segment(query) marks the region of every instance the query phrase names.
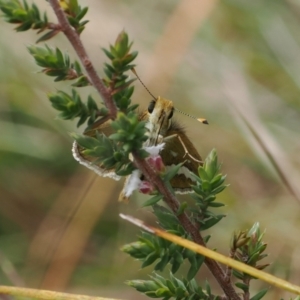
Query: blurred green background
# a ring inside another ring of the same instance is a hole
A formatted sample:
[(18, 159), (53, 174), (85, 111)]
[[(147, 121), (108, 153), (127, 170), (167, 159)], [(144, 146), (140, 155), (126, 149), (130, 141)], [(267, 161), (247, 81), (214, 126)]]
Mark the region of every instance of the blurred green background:
[[(249, 1), (227, 0), (223, 1), (205, 0), (201, 1), (91, 0), (79, 2), (90, 7), (87, 17), (90, 21), (81, 37), (101, 77), (104, 58), (101, 48), (113, 43), (118, 33), (125, 28), (139, 53), (136, 63), (139, 75), (153, 94), (172, 99), (176, 107), (186, 112), (209, 120), (210, 126), (198, 125), (195, 121), (182, 115), (175, 116), (186, 127), (188, 134), (204, 158), (215, 147), (230, 186), (219, 198), (227, 205), (221, 210), (228, 216), (209, 232), (213, 236), (208, 246), (228, 255), (231, 234), (236, 230), (250, 228), (257, 220), (266, 231), (265, 239), (270, 255), (265, 261), (273, 264), (266, 271), (296, 284), (300, 282), (300, 217), (300, 141), (299, 137), (300, 121), (300, 2), (295, 0)], [(126, 279), (147, 278), (150, 268), (140, 271), (140, 264), (118, 250), (122, 245), (135, 240), (138, 230), (117, 217), (120, 212), (137, 216), (151, 223), (155, 222), (150, 212), (139, 207), (146, 198), (136, 194), (128, 205), (116, 203), (122, 183), (98, 177), (77, 163), (71, 155), (71, 139), (68, 132), (81, 131), (75, 128), (75, 122), (66, 122), (56, 119), (56, 113), (45, 95), (58, 89), (69, 91), (70, 83), (53, 83), (52, 78), (39, 74), (39, 70), (25, 48), (37, 40), (36, 32), (14, 33), (13, 26), (0, 19), (0, 199), (0, 283), (129, 299), (146, 299), (123, 283)], [(150, 97), (138, 81), (133, 99), (146, 109)], [(63, 36), (59, 35), (47, 44), (60, 47), (74, 57), (74, 53)], [(288, 298), (292, 295), (271, 287), (265, 299)], [(208, 278), (215, 286), (215, 282), (204, 266), (198, 277), (199, 283)], [(44, 10), (56, 21), (46, 1), (34, 1)], [(268, 286), (261, 282), (254, 282), (253, 291)], [(83, 88), (82, 95), (97, 94), (91, 89)]]

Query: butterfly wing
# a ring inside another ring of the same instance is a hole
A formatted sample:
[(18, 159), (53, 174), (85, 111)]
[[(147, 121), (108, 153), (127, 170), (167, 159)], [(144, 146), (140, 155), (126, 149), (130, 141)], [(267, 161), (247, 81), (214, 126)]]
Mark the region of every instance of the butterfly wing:
[[(74, 141), (72, 149), (73, 157), (81, 164), (95, 172), (98, 175), (103, 177), (107, 177), (111, 178), (115, 180), (119, 180), (121, 177), (117, 175), (116, 174), (114, 168), (108, 169), (106, 168), (94, 157), (86, 155), (83, 152), (84, 148), (80, 147), (77, 143), (78, 142)], [(111, 121), (108, 121), (103, 124), (98, 127), (99, 128), (92, 129), (84, 133), (84, 134), (92, 137), (95, 136), (97, 131), (107, 136), (111, 135), (113, 132), (113, 130), (110, 125)]]
[(170, 182), (176, 193), (184, 194), (193, 192), (191, 185), (196, 184), (190, 172), (198, 175), (198, 169), (202, 164), (202, 159), (198, 152), (181, 127), (174, 123), (168, 131), (167, 135), (165, 138), (165, 146), (161, 153), (161, 156), (165, 165), (167, 168), (180, 163), (184, 162), (178, 173), (174, 176)]

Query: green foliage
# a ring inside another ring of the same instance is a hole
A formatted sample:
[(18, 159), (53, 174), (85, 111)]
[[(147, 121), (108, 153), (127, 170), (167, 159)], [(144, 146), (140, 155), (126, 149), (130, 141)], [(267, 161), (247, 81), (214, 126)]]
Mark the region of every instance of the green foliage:
[(264, 289), (257, 293), (257, 294), (250, 298), (250, 300), (259, 300), (263, 298), (266, 294), (268, 291), (267, 287), (266, 289)]
[[(45, 12), (41, 13), (37, 6), (33, 3), (34, 4), (29, 5), (26, 0), (23, 0), (23, 4), (20, 0), (0, 0), (0, 8), (4, 15), (5, 20), (10, 23), (17, 24), (16, 31), (26, 31), (30, 29), (38, 30), (38, 33), (44, 32), (45, 30), (49, 29), (49, 31), (38, 39), (37, 42), (45, 41), (50, 39), (60, 32), (61, 32), (61, 26), (59, 25), (48, 22), (48, 18)], [(67, 17), (71, 25), (79, 35), (84, 29), (85, 25), (88, 21), (82, 21), (82, 19), (88, 11), (88, 7), (81, 8), (78, 4), (78, 0), (71, 0), (63, 3), (65, 4), (63, 7)]]
[[(114, 167), (117, 174), (122, 176), (129, 175), (135, 167), (129, 157), (131, 152), (136, 151), (134, 152), (144, 159), (148, 154), (142, 147), (147, 138), (146, 134), (145, 123), (140, 121), (137, 114), (134, 111), (137, 105), (131, 105), (131, 99), (134, 89), (131, 85), (134, 80), (128, 80), (128, 76), (124, 73), (133, 67), (132, 62), (137, 55), (137, 52), (130, 53), (131, 44), (128, 40), (128, 36), (125, 32), (121, 32), (115, 42), (114, 46), (110, 46), (110, 50), (104, 50), (111, 63), (105, 63), (105, 72), (107, 76), (104, 81), (114, 100), (119, 110), (124, 111), (118, 113), (116, 120), (109, 124), (113, 132), (108, 138), (95, 128), (96, 117), (106, 115), (97, 109), (96, 105), (84, 106), (77, 96), (75, 105), (71, 104), (72, 112), (67, 111), (65, 115), (80, 118), (79, 125), (81, 124), (89, 117), (88, 126), (87, 130), (91, 129), (94, 132), (93, 137), (85, 136), (81, 136), (79, 140), (77, 135), (75, 136), (78, 143), (83, 149), (82, 153), (96, 158), (107, 167)], [(98, 142), (88, 143), (91, 139), (98, 140)], [(66, 102), (72, 103), (68, 98)], [(60, 108), (63, 106), (55, 106)]]
[(46, 45), (45, 47), (30, 46), (28, 49), (30, 53), (34, 58), (37, 65), (43, 68), (42, 72), (49, 76), (55, 77), (54, 81), (71, 80), (77, 79), (75, 83), (72, 84), (73, 86), (78, 87), (86, 86), (90, 84), (88, 78), (82, 72), (81, 67), (78, 61), (71, 62), (70, 58), (67, 54), (63, 54), (61, 50), (57, 48), (53, 49)]
[(122, 148), (128, 155), (133, 151), (138, 151), (139, 156), (144, 157), (148, 156), (148, 153), (142, 149), (143, 144), (147, 139), (146, 133), (145, 122), (139, 121), (138, 116), (133, 112), (131, 112), (126, 115), (122, 113), (119, 113), (117, 119), (111, 123), (111, 127), (115, 130), (115, 133), (110, 136), (110, 138), (121, 143), (122, 143)]
[(144, 150), (142, 148), (143, 143), (146, 139), (144, 123), (139, 121), (135, 112), (131, 112), (127, 115), (119, 113), (116, 120), (111, 123), (111, 126), (115, 132), (107, 138), (104, 134), (96, 133), (94, 137), (86, 136), (72, 135), (83, 149), (82, 152), (85, 155), (93, 156), (107, 168), (116, 168), (115, 172), (119, 175), (125, 176), (133, 172), (134, 166), (129, 156), (132, 151), (134, 151), (141, 157), (145, 157), (149, 154)]
[[(207, 281), (204, 289), (197, 285), (198, 291), (202, 297), (200, 298), (198, 294), (193, 294), (187, 287), (193, 282), (196, 275), (204, 262), (204, 257), (182, 247), (148, 233), (142, 233), (138, 240), (123, 247), (122, 250), (134, 258), (140, 260), (142, 264), (142, 268), (152, 265), (154, 270), (162, 272), (170, 264), (171, 280), (175, 280), (173, 275), (184, 265), (189, 265), (188, 271), (182, 282), (186, 289), (176, 289), (168, 280), (156, 274), (151, 280), (144, 281), (136, 280), (127, 283), (150, 297), (156, 298), (167, 299), (174, 297), (178, 299), (211, 299), (215, 298), (210, 294), (210, 286)], [(216, 151), (213, 149), (206, 159), (203, 166), (199, 168), (199, 176), (193, 175), (196, 181), (196, 185), (193, 188), (195, 192), (192, 196), (195, 201), (195, 207), (188, 205), (185, 201), (179, 208), (177, 215), (165, 207), (157, 204), (161, 197), (157, 195), (147, 201), (147, 205), (152, 205), (153, 211), (158, 221), (159, 226), (170, 233), (189, 239), (191, 238), (182, 225), (177, 216), (184, 212), (194, 221), (194, 225), (198, 227), (201, 232), (217, 224), (224, 216), (223, 214), (216, 214), (210, 210), (223, 207), (223, 203), (216, 202), (216, 197), (226, 186), (224, 183), (226, 177), (220, 173), (220, 167)], [(265, 257), (266, 244), (262, 242), (263, 233), (262, 235), (257, 223), (248, 231), (244, 231), (234, 235), (231, 244), (231, 253), (234, 258), (258, 269), (264, 269), (269, 264), (261, 265), (256, 263)], [(249, 295), (250, 282), (251, 276), (237, 271), (233, 270), (233, 275), (241, 281), (235, 283), (237, 288), (241, 289), (245, 294)], [(263, 289), (252, 298), (256, 300), (261, 299), (266, 293), (268, 289)], [(209, 242), (210, 236), (203, 237), (205, 243)], [(172, 173), (179, 171), (176, 167)], [(232, 276), (229, 271), (228, 276)], [(204, 294), (201, 293), (205, 290)]]
[(184, 236), (185, 235), (185, 231), (182, 225), (179, 221), (177, 217), (168, 209), (163, 206), (162, 206), (157, 205), (153, 206), (153, 212), (157, 218), (160, 226), (164, 229), (167, 230), (171, 231), (172, 233), (180, 236)]
[(92, 137), (84, 135), (71, 134), (72, 136), (83, 149), (82, 154), (92, 156), (98, 159), (98, 161), (102, 163), (105, 167), (110, 168), (114, 167), (117, 162), (125, 158), (123, 155), (113, 155), (117, 149), (117, 145), (110, 139), (103, 135), (96, 133), (96, 137)]
[[(66, 120), (78, 118), (77, 126), (80, 126), (88, 120), (88, 126), (86, 130), (89, 134), (89, 136), (72, 135), (82, 148), (82, 154), (91, 156), (96, 158), (99, 163), (108, 168), (116, 167), (116, 173), (120, 175), (127, 175), (131, 173), (134, 168), (132, 162), (129, 158), (129, 154), (134, 150), (141, 157), (145, 157), (149, 154), (141, 148), (146, 139), (144, 123), (139, 121), (138, 117), (133, 111), (138, 105), (130, 105), (131, 101), (130, 98), (134, 90), (130, 85), (134, 80), (127, 80), (128, 76), (122, 73), (134, 67), (131, 63), (137, 55), (137, 52), (130, 53), (131, 44), (129, 44), (127, 34), (123, 31), (117, 39), (114, 46), (110, 46), (110, 51), (105, 50), (106, 55), (112, 59), (111, 64), (105, 63), (105, 70), (112, 70), (109, 74), (112, 78), (107, 78), (105, 82), (109, 91), (120, 108), (124, 110), (127, 114), (119, 113), (117, 119), (111, 123), (111, 128), (114, 133), (109, 137), (102, 134), (95, 124), (103, 117), (107, 116), (108, 112), (105, 107), (99, 108), (94, 99), (89, 95), (87, 103), (84, 102), (77, 91), (73, 89), (71, 94), (61, 91), (54, 93), (50, 93), (48, 97), (52, 104), (52, 106), (60, 112), (59, 117)], [(70, 57), (57, 48), (53, 49), (46, 45), (45, 47), (30, 46), (28, 49), (38, 65), (43, 68), (42, 71), (49, 76), (55, 77), (55, 81), (68, 80), (77, 80), (71, 85), (77, 87), (82, 87), (90, 84), (87, 76), (83, 74), (80, 64), (75, 60), (72, 64)], [(75, 5), (72, 9), (75, 10), (79, 7)]]
[[(105, 83), (119, 109), (128, 114), (119, 113), (117, 119), (111, 123), (111, 127), (114, 132), (109, 138), (99, 132), (95, 125), (99, 118), (107, 116), (108, 112), (105, 107), (99, 108), (93, 98), (89, 95), (87, 103), (83, 102), (78, 92), (73, 89), (71, 94), (61, 91), (54, 93), (50, 93), (48, 97), (52, 104), (52, 106), (60, 112), (59, 117), (66, 120), (78, 118), (77, 127), (88, 121), (87, 132), (91, 128), (93, 133), (88, 136), (73, 135), (82, 149), (82, 153), (96, 158), (99, 163), (106, 167), (115, 167), (118, 175), (127, 175), (131, 173), (134, 168), (133, 164), (129, 158), (129, 154), (134, 151), (142, 157), (149, 155), (141, 148), (146, 139), (144, 123), (139, 121), (138, 117), (134, 112), (137, 105), (130, 105), (131, 101), (130, 98), (135, 88), (130, 86), (134, 80), (128, 80), (128, 76), (123, 73), (134, 67), (131, 63), (137, 57), (137, 52), (130, 52), (131, 44), (128, 40), (128, 36), (125, 32), (121, 32), (116, 41), (114, 46), (110, 46), (110, 50), (103, 50), (111, 61), (111, 64), (105, 63), (105, 72), (107, 76)], [(30, 53), (46, 75), (55, 77), (55, 81), (70, 80), (77, 80), (71, 86), (80, 87), (90, 85), (88, 78), (82, 71), (80, 64), (76, 60), (72, 63), (69, 56), (58, 48), (54, 49), (46, 45), (45, 47), (30, 46), (28, 49)], [(76, 1), (67, 1), (63, 6), (70, 19), (71, 14), (74, 18), (81, 18), (87, 10), (81, 10)]]
[(70, 0), (66, 1), (61, 1), (61, 5), (67, 17), (70, 24), (76, 31), (79, 34), (84, 30), (85, 26), (89, 21), (85, 20), (86, 21), (82, 21), (83, 17), (85, 16), (88, 11), (88, 7), (81, 8), (78, 3), (78, 0)]
[[(171, 276), (177, 272), (182, 266), (188, 264), (189, 268), (185, 278), (182, 282), (187, 283), (193, 281), (204, 261), (204, 257), (182, 247), (147, 233), (143, 233), (138, 241), (124, 246), (122, 250), (142, 262), (142, 268), (154, 264), (154, 271), (163, 271), (168, 264), (171, 266)], [(216, 151), (212, 150), (205, 161), (203, 167), (199, 167), (199, 176), (194, 175), (197, 184), (192, 188), (197, 192), (193, 196), (195, 203), (195, 207), (190, 206), (186, 203), (182, 203), (177, 214), (177, 215), (186, 212), (194, 222), (194, 223), (201, 231), (211, 227), (218, 223), (225, 215), (213, 213), (210, 209), (216, 209), (222, 207), (222, 203), (215, 202), (217, 194), (221, 192), (225, 187), (224, 182), (226, 177), (219, 173), (220, 167), (217, 156)], [(146, 205), (152, 204), (153, 211), (158, 221), (159, 226), (170, 233), (180, 236), (184, 238), (191, 239), (175, 214), (165, 207), (157, 204), (160, 199), (159, 195), (155, 195)], [(148, 284), (152, 285), (154, 281), (145, 281), (146, 286), (142, 283), (143, 289), (138, 283), (142, 281), (134, 281), (130, 284), (140, 291), (144, 291), (146, 295), (158, 298), (166, 299), (173, 297), (176, 289), (167, 290), (165, 295), (161, 295), (157, 287), (147, 290)], [(163, 176), (164, 180), (168, 181), (179, 171), (180, 164), (171, 170), (169, 174)], [(189, 294), (181, 295), (182, 290), (176, 294), (177, 299), (198, 299), (197, 297)], [(207, 236), (203, 238), (206, 244), (211, 236)], [(211, 290), (208, 281), (206, 285), (206, 290)]]
[(82, 154), (93, 157), (97, 159), (94, 163), (100, 163), (105, 167), (110, 169), (114, 167), (116, 174), (123, 176), (131, 173), (135, 168), (133, 164), (129, 158), (128, 152), (124, 151), (120, 148), (116, 142), (102, 134), (96, 133), (96, 137), (91, 137), (86, 135), (82, 135), (72, 134), (72, 136), (82, 148)]
[(135, 280), (127, 281), (126, 283), (151, 298), (160, 298), (166, 300), (173, 298), (180, 300), (214, 299), (210, 292), (210, 289), (204, 290), (198, 285), (195, 279), (189, 280), (184, 279), (180, 280), (170, 273), (170, 279), (167, 279), (154, 273), (154, 275), (149, 277), (153, 280)]
[[(163, 239), (152, 235), (148, 233), (142, 233), (138, 241), (130, 244), (125, 245), (121, 250), (134, 258), (140, 260), (142, 263), (141, 267), (143, 268), (155, 263), (154, 270), (162, 272), (169, 263), (171, 266), (171, 271), (174, 275), (177, 272), (185, 260), (189, 262), (189, 269), (187, 275), (187, 279), (193, 279), (204, 261), (204, 257), (180, 246), (172, 243)], [(168, 230), (173, 233), (172, 229)]]
[(193, 219), (194, 217), (195, 222), (199, 224), (200, 230), (205, 230), (217, 224), (225, 215), (221, 214), (216, 214), (208, 209), (213, 208), (218, 208), (224, 206), (224, 204), (216, 201), (216, 195), (223, 191), (227, 186), (223, 184), (227, 176), (219, 173), (220, 167), (215, 149), (213, 149), (207, 157), (203, 165), (198, 168), (199, 177), (192, 174), (196, 181), (196, 185), (192, 187), (195, 192), (192, 196), (198, 209), (190, 209), (194, 214)]
[(5, 20), (9, 23), (18, 24), (15, 31), (25, 31), (31, 29), (35, 29), (33, 30), (39, 29), (39, 33), (47, 29), (48, 23), (48, 19), (45, 12), (42, 17), (38, 7), (34, 3), (30, 6), (26, 0), (23, 1), (23, 5), (20, 0), (0, 0), (0, 8), (4, 15)]
[(62, 91), (58, 91), (57, 93), (52, 93), (48, 94), (48, 97), (51, 102), (53, 107), (57, 110), (62, 112), (58, 116), (62, 119), (67, 120), (71, 120), (75, 118), (79, 117), (79, 120), (77, 124), (77, 127), (81, 126), (88, 118), (88, 125), (92, 125), (95, 121), (97, 117), (102, 116), (106, 116), (108, 112), (106, 108), (103, 107), (99, 109), (94, 99), (90, 95), (86, 104), (82, 101), (80, 96), (76, 90), (72, 89), (72, 94), (70, 95)]
[(162, 177), (163, 181), (167, 183), (177, 174), (179, 170), (182, 166), (185, 163), (181, 163), (179, 164), (170, 166), (168, 171), (164, 173)]
[[(233, 234), (231, 241), (231, 256), (237, 260), (242, 262), (246, 264), (261, 270), (265, 269), (270, 264), (259, 264), (257, 263), (268, 255), (265, 252), (267, 244), (262, 241), (264, 234), (260, 230), (259, 223), (255, 223), (250, 230), (238, 232)], [(254, 279), (253, 277), (247, 274), (240, 272), (236, 270), (233, 270), (233, 275), (241, 281), (234, 284), (244, 292), (248, 294), (249, 290), (250, 280)], [(266, 293), (268, 289), (264, 289), (254, 296), (253, 295), (253, 299), (261, 299)]]
[[(255, 223), (249, 231), (242, 231), (234, 234), (231, 240), (231, 252), (234, 253), (234, 257), (238, 260), (256, 268), (262, 270), (268, 266), (269, 264), (258, 265), (257, 263), (268, 255), (263, 253), (266, 250), (267, 244), (262, 241), (264, 234), (260, 230), (259, 223)], [(236, 272), (237, 278), (243, 279), (244, 275)]]
[(111, 64), (105, 63), (104, 67), (104, 71), (106, 75), (104, 82), (112, 91), (114, 101), (119, 109), (124, 112), (127, 113), (135, 109), (137, 105), (130, 106), (131, 102), (130, 98), (134, 90), (133, 87), (129, 87), (135, 79), (127, 79), (130, 77), (124, 73), (132, 69), (135, 65), (131, 64), (138, 54), (136, 51), (130, 52), (131, 47), (133, 43), (129, 43), (128, 35), (124, 31), (119, 34), (114, 45), (110, 45), (109, 50), (103, 48), (104, 52), (109, 59)]
[(143, 203), (142, 207), (152, 206), (156, 204), (161, 200), (162, 200), (163, 196), (164, 195), (159, 194), (157, 195), (156, 195), (152, 197)]

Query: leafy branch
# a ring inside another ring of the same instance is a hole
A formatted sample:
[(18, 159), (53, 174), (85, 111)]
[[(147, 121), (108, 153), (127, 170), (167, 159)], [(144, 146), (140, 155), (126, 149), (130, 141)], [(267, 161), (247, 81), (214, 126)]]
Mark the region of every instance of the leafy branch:
[[(18, 31), (26, 31), (30, 29), (37, 30), (38, 35), (48, 29), (49, 31), (38, 39), (36, 43), (51, 39), (61, 31), (61, 25), (49, 22), (46, 13), (41, 14), (38, 8), (34, 3), (31, 6), (24, 0), (22, 4), (19, 0), (12, 0), (8, 1), (4, 0), (0, 0), (0, 8), (4, 15), (5, 20), (9, 23), (18, 24), (15, 30)], [(81, 21), (87, 12), (89, 8), (81, 8), (76, 1), (70, 0), (68, 6), (66, 3), (63, 7), (66, 15), (70, 23), (77, 33), (81, 33), (84, 29), (85, 25), (88, 21)]]
[(55, 77), (54, 81), (72, 80), (77, 79), (75, 83), (72, 84), (72, 86), (77, 87), (81, 87), (90, 85), (88, 77), (84, 75), (81, 69), (79, 62), (75, 60), (72, 64), (70, 58), (67, 54), (63, 54), (58, 48), (54, 49), (51, 48), (46, 45), (45, 47), (40, 47), (32, 46), (28, 47), (29, 52), (34, 58), (37, 65), (43, 68), (42, 72), (49, 76)]

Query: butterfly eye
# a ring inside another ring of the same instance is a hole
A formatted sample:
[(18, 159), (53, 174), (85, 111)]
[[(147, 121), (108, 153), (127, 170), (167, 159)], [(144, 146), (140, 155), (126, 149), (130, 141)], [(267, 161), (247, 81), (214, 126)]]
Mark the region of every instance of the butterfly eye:
[(173, 115), (174, 111), (174, 109), (172, 109), (168, 117), (168, 119), (171, 119)]
[(151, 113), (153, 112), (155, 105), (155, 100), (152, 100), (149, 104), (148, 108), (148, 112)]

